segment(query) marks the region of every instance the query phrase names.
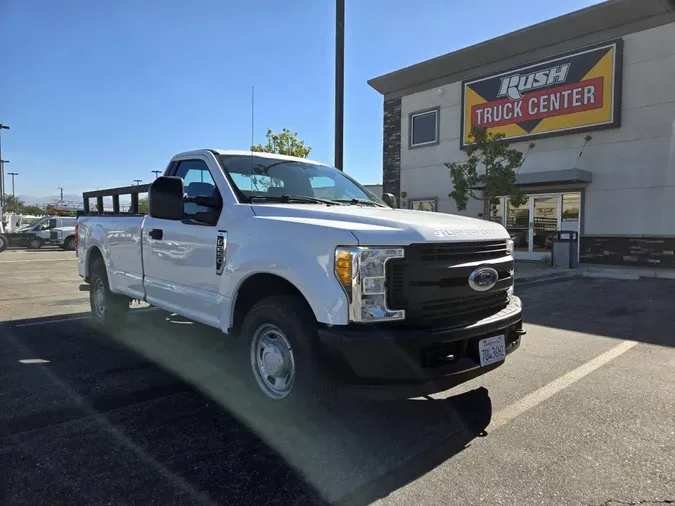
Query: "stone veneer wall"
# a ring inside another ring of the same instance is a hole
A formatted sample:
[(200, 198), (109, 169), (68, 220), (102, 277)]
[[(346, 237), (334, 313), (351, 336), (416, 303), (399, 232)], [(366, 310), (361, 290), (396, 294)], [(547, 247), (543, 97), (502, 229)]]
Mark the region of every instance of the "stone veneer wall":
[(580, 236), (580, 262), (599, 264), (628, 265), (639, 265), (657, 267), (666, 267), (675, 268), (675, 237), (616, 237)]
[(401, 97), (384, 101), (383, 128), (383, 193), (392, 193), (395, 197), (400, 208), (401, 199), (400, 192), (401, 142)]

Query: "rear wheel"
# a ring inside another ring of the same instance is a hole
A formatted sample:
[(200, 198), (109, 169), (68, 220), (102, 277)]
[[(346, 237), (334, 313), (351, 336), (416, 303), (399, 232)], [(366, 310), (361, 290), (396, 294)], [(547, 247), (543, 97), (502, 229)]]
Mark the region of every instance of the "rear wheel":
[(27, 248), (31, 249), (38, 249), (42, 246), (42, 242), (39, 238), (35, 237), (28, 240)]
[(0, 252), (2, 252), (7, 249), (8, 245), (8, 241), (6, 237), (5, 236), (0, 234)]
[(130, 299), (126, 297), (111, 292), (109, 285), (105, 267), (102, 259), (97, 259), (92, 266), (91, 282), (90, 287), (90, 304), (92, 316), (95, 324), (101, 327), (112, 329), (124, 325), (129, 309)]
[(63, 249), (69, 251), (73, 251), (75, 248), (75, 238), (76, 237), (72, 236), (65, 239), (63, 246)]
[(321, 358), (316, 330), (317, 325), (314, 316), (304, 301), (294, 295), (279, 295), (269, 297), (259, 301), (249, 311), (242, 326), (241, 337), (247, 345), (249, 362), (253, 388), (278, 405), (308, 405), (332, 398), (335, 391), (334, 383), (321, 366)]

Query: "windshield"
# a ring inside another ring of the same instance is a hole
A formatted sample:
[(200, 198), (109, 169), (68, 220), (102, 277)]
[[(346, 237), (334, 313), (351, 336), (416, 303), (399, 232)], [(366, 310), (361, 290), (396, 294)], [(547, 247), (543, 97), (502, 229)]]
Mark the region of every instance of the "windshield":
[(263, 201), (267, 198), (278, 201), (282, 196), (297, 197), (308, 199), (316, 199), (385, 205), (377, 196), (337, 169), (328, 166), (307, 162), (246, 155), (220, 155), (220, 162), (240, 196), (240, 200), (247, 202), (258, 197)]

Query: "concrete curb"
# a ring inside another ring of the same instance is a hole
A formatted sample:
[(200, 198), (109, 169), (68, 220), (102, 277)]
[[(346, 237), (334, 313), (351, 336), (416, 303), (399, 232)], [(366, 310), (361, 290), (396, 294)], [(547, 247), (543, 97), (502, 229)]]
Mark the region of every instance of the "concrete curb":
[(607, 272), (587, 271), (583, 272), (582, 276), (586, 278), (610, 279), (627, 280), (632, 280), (636, 281), (640, 279), (639, 275), (628, 272)]
[(580, 277), (583, 273), (579, 271), (573, 270), (575, 271), (560, 272), (545, 274), (534, 275), (517, 278), (516, 277), (514, 285), (517, 287), (526, 285), (530, 286), (535, 284), (552, 283), (569, 280)]
[(648, 269), (644, 270), (634, 269), (609, 269), (581, 267), (573, 270), (559, 272), (535, 274), (514, 279), (516, 286), (530, 285), (546, 283), (552, 283), (577, 278), (608, 279), (627, 280), (636, 281), (643, 278), (675, 279), (675, 270), (661, 270), (657, 271)]

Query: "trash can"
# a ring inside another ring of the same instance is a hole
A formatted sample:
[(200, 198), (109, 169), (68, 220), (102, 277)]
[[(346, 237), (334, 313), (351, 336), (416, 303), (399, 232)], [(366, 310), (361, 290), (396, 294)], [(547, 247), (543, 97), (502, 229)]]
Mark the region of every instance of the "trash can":
[(554, 239), (552, 247), (552, 263), (554, 267), (563, 268), (574, 268), (578, 267), (578, 232), (574, 231), (557, 231), (554, 236)]

